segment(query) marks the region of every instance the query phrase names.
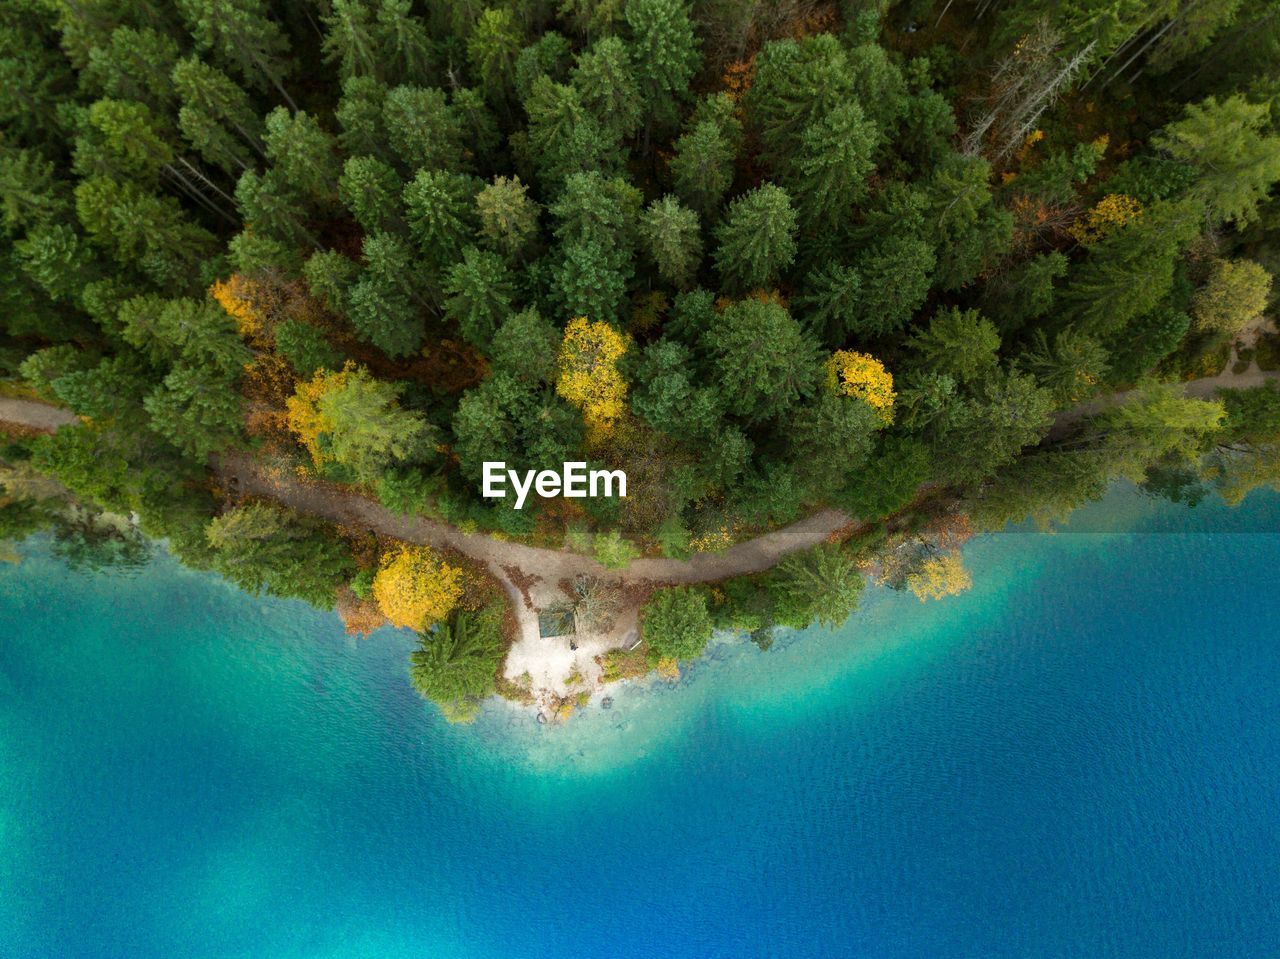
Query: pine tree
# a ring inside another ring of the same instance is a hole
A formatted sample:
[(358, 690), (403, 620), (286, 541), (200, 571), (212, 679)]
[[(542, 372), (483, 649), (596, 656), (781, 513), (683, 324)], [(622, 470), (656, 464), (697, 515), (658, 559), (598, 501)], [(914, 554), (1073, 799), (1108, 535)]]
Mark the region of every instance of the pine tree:
[(1035, 376), (1038, 383), (1051, 392), (1058, 407), (1079, 403), (1097, 391), (1108, 371), (1109, 365), (1107, 352), (1100, 343), (1069, 326), (1057, 332), (1051, 341), (1043, 329), (1034, 330), (1030, 346), (1022, 355), (1019, 365)]
[(680, 198), (709, 221), (714, 219), (734, 179), (735, 151), (729, 136), (715, 120), (704, 120), (677, 140), (671, 166), (675, 189)]
[(818, 374), (818, 351), (815, 343), (807, 337), (788, 311), (773, 300), (747, 298), (727, 307), (717, 315), (713, 325), (703, 336), (712, 360), (716, 384), (729, 409), (736, 415), (755, 422), (782, 416), (815, 387)]
[(495, 371), (505, 373), (516, 379), (532, 383), (551, 384), (555, 378), (555, 356), (560, 340), (560, 333), (552, 323), (542, 317), (536, 309), (530, 308), (509, 316), (500, 326), (491, 341), (489, 353)]
[(847, 335), (856, 328), (862, 315), (863, 294), (861, 277), (857, 269), (843, 264), (833, 263), (819, 268), (805, 280), (805, 293), (795, 299), (795, 306), (800, 310), (805, 326), (827, 345), (837, 346), (844, 342)]
[(379, 77), (381, 61), (371, 9), (361, 0), (333, 0), (329, 13), (322, 16), (325, 32), (322, 46), (325, 62), (338, 64), (339, 78), (344, 81), (353, 77)]
[(178, 115), (179, 125), (184, 135), (205, 160), (231, 172), (234, 168), (247, 169), (254, 153), (265, 156), (262, 144), (263, 124), (244, 90), (223, 73), (195, 57), (189, 57), (178, 62), (172, 70), (172, 81), (182, 105)]
[(939, 311), (931, 320), (927, 328), (916, 333), (909, 340), (916, 357), (916, 365), (930, 371), (952, 376), (962, 385), (977, 381), (990, 374), (996, 367), (1000, 345), (999, 335), (992, 323), (975, 310), (961, 310), (953, 307)]
[(425, 334), (423, 324), (413, 303), (405, 292), (394, 282), (378, 275), (367, 273), (350, 287), (347, 297), (347, 311), (352, 325), (361, 339), (372, 344), (392, 358), (405, 357), (415, 352), (421, 347)]
[(383, 116), (387, 141), (400, 165), (408, 170), (437, 169), (460, 171), (465, 165), (462, 147), (463, 133), (456, 117), (448, 105), (444, 92), (438, 89), (407, 86), (398, 86), (389, 91), (384, 102)]
[(491, 102), (497, 104), (504, 103), (513, 91), (516, 62), (522, 48), (523, 36), (510, 8), (486, 8), (477, 21), (467, 40), (467, 52), (473, 75)]
[(289, 42), (277, 24), (269, 18), (261, 0), (175, 0), (176, 6), (200, 48), (211, 52), (238, 73), (247, 82), (264, 91), (268, 84), (276, 89), (290, 109), (298, 109), (283, 86), (283, 78), (287, 71), (285, 56), (290, 50)]
[(373, 77), (352, 77), (343, 84), (341, 97), (335, 110), (335, 116), (341, 129), (338, 138), (343, 152), (349, 156), (366, 155), (377, 156), (385, 160), (393, 159), (388, 145), (384, 117), (384, 109), (389, 91), (386, 85)]
[(405, 188), (403, 197), (411, 234), (426, 263), (435, 271), (441, 272), (459, 259), (464, 245), (477, 229), (475, 198), (482, 187), (482, 183), (473, 177), (457, 173), (424, 170), (419, 172)]
[(565, 316), (585, 316), (595, 320), (611, 322), (618, 320), (631, 276), (631, 260), (620, 261), (615, 252), (596, 242), (588, 240), (564, 244), (553, 274), (556, 292)]
[(1203, 220), (1203, 207), (1192, 199), (1174, 203), (1159, 203), (1149, 208), (1140, 219), (1126, 228), (1089, 247), (1087, 259), (1074, 265), (1061, 297), (1067, 314), (1073, 318), (1082, 332), (1105, 339), (1116, 333), (1131, 321), (1152, 311), (1173, 288), (1176, 262), (1182, 251), (1200, 231)]
[(326, 203), (333, 197), (340, 170), (333, 137), (324, 131), (313, 117), (302, 111), (291, 113), (282, 107), (278, 107), (266, 117), (265, 149), (275, 173), (287, 183), (289, 190), (301, 195), (316, 203)]
[(795, 199), (801, 221), (808, 230), (829, 230), (845, 226), (852, 218), (854, 203), (867, 192), (867, 179), (874, 166), (872, 158), (879, 139), (875, 124), (865, 118), (855, 102), (841, 105), (803, 129), (796, 154), (787, 161), (781, 173), (782, 184)]
[(426, 23), (412, 13), (412, 0), (380, 0), (377, 5), (375, 35), (378, 40), (382, 66), (391, 82), (412, 84), (424, 82), (437, 74), (432, 42)]
[(555, 195), (570, 175), (613, 165), (611, 158), (617, 154), (598, 122), (586, 111), (579, 92), (571, 86), (555, 82), (543, 75), (534, 81), (530, 94), (523, 104), (529, 119), (527, 132), (529, 152), (535, 163), (542, 186), (548, 194)]
[(241, 423), (241, 399), (229, 375), (209, 367), (178, 364), (164, 379), (161, 385), (144, 399), (143, 404), (149, 416), (152, 428), (185, 454), (201, 461), (236, 444), (242, 438)]
[(770, 286), (793, 261), (796, 254), (797, 216), (786, 191), (772, 184), (767, 183), (733, 201), (725, 222), (716, 232), (717, 241), (716, 264), (727, 286), (739, 292)]
[(338, 182), (339, 198), (367, 233), (403, 229), (404, 218), (400, 200), (405, 187), (396, 171), (388, 164), (369, 156), (356, 156), (348, 159), (344, 165), (342, 175)]
[(1008, 212), (996, 206), (990, 185), (990, 165), (983, 159), (954, 153), (935, 168), (928, 186), (930, 203), (926, 216), (938, 259), (934, 283), (944, 289), (955, 290), (967, 284), (1008, 250), (1013, 239), (1013, 218)]
[(669, 195), (651, 203), (641, 220), (640, 232), (648, 252), (663, 279), (679, 287), (687, 287), (693, 280), (701, 261), (702, 245), (697, 215)]
[(643, 106), (633, 67), (625, 45), (618, 37), (607, 37), (598, 41), (579, 56), (572, 74), (572, 84), (579, 92), (583, 106), (610, 139), (620, 140), (630, 136), (640, 126)]
[(480, 235), (501, 253), (510, 258), (517, 257), (536, 238), (539, 207), (529, 196), (527, 188), (518, 177), (509, 178), (498, 176), (475, 195), (475, 201), (480, 227)]
[(482, 348), (487, 347), (495, 332), (510, 313), (514, 297), (514, 282), (510, 272), (500, 256), (468, 245), (462, 252), (462, 260), (449, 271), (445, 285), (445, 310), (448, 317), (458, 323), (464, 338)]
[(625, 17), (628, 28), (629, 48), (648, 126), (674, 126), (679, 110), (679, 104), (687, 95), (688, 86), (701, 62), (697, 41), (684, 0), (626, 0)]
[(163, 115), (171, 113), (175, 98), (170, 78), (179, 57), (178, 45), (171, 36), (149, 28), (137, 29), (121, 25), (113, 30), (108, 45), (90, 49), (88, 62), (82, 74), (82, 82), (98, 95), (116, 99), (137, 101), (145, 104), (154, 111)]
[(757, 132), (761, 143), (761, 157), (772, 171), (782, 170), (804, 130), (842, 106), (856, 101), (854, 83), (845, 52), (835, 35), (824, 34), (799, 40), (784, 40), (767, 43), (757, 56), (754, 80), (744, 99), (748, 125)]
[(1239, 94), (1221, 101), (1211, 96), (1200, 103), (1187, 105), (1183, 119), (1170, 123), (1152, 139), (1153, 144), (1169, 153), (1173, 158), (1194, 165), (1200, 174), (1191, 194), (1204, 202), (1214, 223), (1233, 222), (1242, 227), (1255, 219), (1257, 208), (1280, 178), (1280, 135), (1266, 135), (1271, 110), (1267, 104), (1252, 104)]

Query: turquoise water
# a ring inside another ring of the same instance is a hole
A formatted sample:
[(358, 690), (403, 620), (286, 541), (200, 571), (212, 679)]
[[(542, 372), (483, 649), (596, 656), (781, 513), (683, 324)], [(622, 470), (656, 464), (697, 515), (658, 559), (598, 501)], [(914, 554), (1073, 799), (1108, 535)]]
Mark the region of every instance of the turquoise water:
[(495, 702), (473, 727), (448, 727), (408, 689), (405, 670), (408, 636), (388, 629), (363, 642), (346, 638), (335, 619), (295, 603), (255, 599), (161, 556), (134, 576), (73, 573), (32, 540), (21, 565), (0, 568), (0, 956), (7, 957), (622, 957), (1260, 957), (1280, 946), (1280, 534), (1280, 496), (1255, 494), (1236, 512), (1208, 503), (1190, 511), (1119, 490), (1055, 537), (1022, 531), (979, 539), (965, 550), (976, 588), (938, 605), (877, 589), (844, 628), (787, 635), (767, 654), (749, 644), (719, 645), (675, 687), (624, 688), (609, 712), (593, 706), (564, 728), (539, 728), (528, 715)]

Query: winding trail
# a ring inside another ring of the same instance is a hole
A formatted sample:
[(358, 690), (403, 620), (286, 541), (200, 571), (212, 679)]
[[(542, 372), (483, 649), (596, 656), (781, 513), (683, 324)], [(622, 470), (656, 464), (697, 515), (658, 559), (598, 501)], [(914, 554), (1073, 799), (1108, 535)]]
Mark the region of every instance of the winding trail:
[[(830, 508), (717, 553), (698, 554), (689, 559), (639, 558), (620, 571), (607, 569), (587, 555), (500, 540), (481, 533), (466, 533), (446, 523), (424, 517), (398, 514), (358, 491), (266, 468), (244, 452), (216, 456), (212, 465), (223, 487), (233, 493), (269, 499), (305, 513), (408, 542), (456, 551), (486, 566), (508, 596), (520, 633), (509, 652), (505, 670), (509, 679), (528, 674), (535, 689), (545, 695), (564, 695), (571, 689), (565, 678), (576, 674), (599, 686), (601, 670), (596, 658), (607, 650), (630, 645), (638, 633), (639, 596), (659, 585), (708, 583), (771, 569), (787, 555), (819, 544), (854, 522), (847, 513)], [(593, 576), (622, 588), (627, 596), (611, 628), (599, 634), (547, 640), (540, 637), (537, 611), (566, 600), (561, 585), (580, 575)], [(73, 413), (55, 406), (32, 400), (0, 397), (0, 422), (49, 433), (79, 420)], [(1186, 395), (1205, 398), (1222, 388), (1247, 388), (1280, 379), (1280, 371), (1261, 371), (1254, 365), (1236, 375), (1230, 362), (1221, 374), (1184, 383)], [(1060, 436), (1079, 420), (1124, 399), (1127, 392), (1088, 402), (1058, 415), (1049, 436)]]

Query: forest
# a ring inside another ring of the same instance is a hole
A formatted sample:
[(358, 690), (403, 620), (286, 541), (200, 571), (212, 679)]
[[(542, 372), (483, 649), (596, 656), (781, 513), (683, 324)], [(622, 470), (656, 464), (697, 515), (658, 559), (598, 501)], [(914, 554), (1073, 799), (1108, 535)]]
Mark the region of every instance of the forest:
[[(132, 555), (122, 524), (241, 585), (423, 629), (415, 681), (427, 696), (457, 705), (489, 692), (502, 649), (498, 590), (460, 557), (386, 541), (228, 488), (218, 462), (234, 451), (272, 472), (355, 490), (393, 511), (538, 546), (579, 550), (616, 569), (639, 557), (713, 553), (826, 508), (847, 512), (854, 532), (763, 575), (706, 588), (660, 589), (644, 610), (651, 665), (696, 656), (715, 625), (765, 634), (772, 626), (841, 621), (856, 601), (869, 556), (891, 536), (913, 545), (873, 564), (884, 581), (936, 597), (960, 587), (966, 575), (947, 546), (960, 529), (997, 529), (1028, 517), (1051, 524), (1122, 477), (1177, 500), (1280, 483), (1280, 340), (1267, 317), (1280, 250), (1280, 4), (1272, 0), (489, 0), (1, 0), (0, 7), (0, 394), (64, 406), (82, 419), (49, 435), (13, 430), (4, 443), (0, 535), (12, 539), (53, 523), (72, 553)], [(485, 460), (525, 472), (579, 461), (629, 477), (626, 498), (487, 500), (480, 495)], [(1216, 378), (1220, 387), (1195, 396), (1186, 384)]]

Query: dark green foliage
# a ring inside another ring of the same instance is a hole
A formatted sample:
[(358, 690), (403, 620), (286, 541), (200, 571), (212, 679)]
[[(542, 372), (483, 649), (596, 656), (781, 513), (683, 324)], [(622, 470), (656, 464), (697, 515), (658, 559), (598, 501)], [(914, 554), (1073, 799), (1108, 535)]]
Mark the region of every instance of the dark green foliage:
[(410, 680), (418, 693), (439, 706), (450, 721), (470, 721), (475, 715), (480, 701), (492, 693), (504, 653), (501, 632), (501, 607), (491, 606), (476, 614), (458, 610), (448, 621), (438, 625), (430, 632), (421, 634), (418, 648), (410, 654)]
[(766, 587), (772, 602), (772, 619), (779, 625), (802, 628), (815, 623), (831, 628), (840, 627), (857, 606), (864, 584), (853, 558), (838, 545), (825, 544), (804, 552), (787, 557), (766, 579)]
[(310, 517), (265, 503), (251, 503), (238, 507), (214, 519), (207, 528), (208, 541), (213, 548), (212, 568), (244, 589), (285, 597), (297, 597), (322, 608), (332, 608), (337, 587), (349, 579), (355, 567), (345, 543), (336, 537), (332, 528)]
[(555, 357), (560, 338), (559, 331), (532, 307), (505, 318), (493, 336), (489, 352), (494, 369), (531, 383), (551, 383), (555, 376)]
[(1176, 259), (1198, 232), (1203, 222), (1201, 206), (1193, 202), (1183, 201), (1176, 203), (1162, 202), (1149, 209), (1139, 220), (1090, 247), (1087, 259), (1076, 265), (1062, 294), (1065, 307), (1083, 331), (1105, 337), (1118, 331), (1135, 318), (1150, 312), (1174, 287)]
[(323, 333), (313, 325), (297, 319), (290, 319), (276, 329), (276, 349), (290, 364), (299, 377), (307, 380), (319, 369), (339, 370), (343, 362), (343, 354), (331, 345)]
[(347, 160), (338, 183), (338, 197), (366, 232), (393, 230), (404, 221), (400, 203), (404, 185), (396, 171), (388, 164), (369, 156), (357, 156)]
[(815, 385), (818, 375), (818, 350), (785, 308), (772, 301), (749, 298), (733, 304), (720, 312), (704, 336), (713, 364), (717, 384), (732, 413), (748, 420), (758, 421), (781, 416)]
[(816, 399), (795, 409), (786, 431), (789, 459), (805, 466), (804, 481), (813, 499), (819, 499), (844, 486), (853, 473), (864, 468), (872, 448), (876, 430), (882, 425), (875, 411), (866, 403), (848, 397), (838, 396), (823, 390)]
[(725, 222), (716, 232), (718, 245), (715, 257), (717, 267), (728, 288), (740, 292), (771, 285), (782, 270), (791, 265), (796, 256), (797, 214), (786, 191), (771, 184), (766, 184), (733, 201), (729, 209)]
[(475, 197), (483, 185), (473, 177), (442, 171), (421, 170), (405, 188), (403, 197), (411, 234), (425, 263), (442, 272), (459, 259), (467, 239), (477, 227)]
[(387, 142), (397, 162), (407, 170), (437, 170), (460, 171), (464, 166), (463, 141), (464, 134), (458, 118), (448, 104), (444, 92), (438, 89), (412, 86), (398, 86), (387, 92), (382, 113)]
[(641, 613), (642, 635), (648, 647), (651, 664), (663, 659), (688, 660), (697, 658), (703, 651), (713, 632), (713, 626), (704, 591), (689, 587), (668, 587), (657, 590), (645, 605)]
[(513, 279), (503, 260), (495, 254), (480, 250), (475, 247), (467, 247), (463, 252), (462, 261), (454, 266), (448, 275), (445, 284), (445, 310), (447, 315), (458, 324), (465, 338), (478, 346), (487, 346), (494, 333), (510, 312), (514, 295)]
[(981, 380), (994, 370), (1000, 345), (1000, 338), (993, 324), (975, 310), (962, 311), (954, 308), (939, 312), (930, 322), (927, 328), (914, 334), (909, 343), (915, 352), (917, 365), (931, 372), (950, 376), (962, 384)]
[[(1216, 432), (1217, 407), (1139, 385), (1217, 373), (1231, 349), (1230, 336), (1189, 329), (1193, 302), (1208, 303), (1215, 262), (1251, 261), (1277, 272), (1276, 26), (1259, 4), (1114, 5), (1020, 0), (996, 7), (665, 0), (539, 0), (529, 3), (332, 0), (307, 7), (250, 0), (20, 3), (0, 28), (0, 373), (88, 421), (22, 444), (34, 467), (169, 542), (190, 563), (225, 568), (238, 582), (326, 602), (352, 568), (332, 529), (274, 513), (206, 539), (203, 528), (219, 507), (208, 458), (228, 448), (316, 463), (321, 477), (357, 485), (392, 508), (544, 542), (573, 514), (611, 564), (657, 548), (678, 557), (728, 531), (742, 538), (825, 505), (913, 530), (937, 502), (961, 503), (986, 525), (1030, 515), (1049, 522), (1120, 475), (1179, 496), (1199, 495), (1188, 464), (1208, 451), (1214, 484), (1229, 497), (1274, 475), (1269, 396), (1228, 400), (1228, 431)], [(716, 620), (754, 630), (842, 617), (857, 595), (846, 554), (831, 546), (716, 600)], [(478, 496), (483, 461), (540, 469), (579, 459), (630, 471), (628, 499), (549, 504), (536, 497), (520, 512)], [(866, 352), (892, 375), (895, 400), (882, 414), (829, 388), (825, 366), (835, 350)], [(579, 316), (614, 327), (626, 348), (590, 371), (571, 371), (559, 357), (566, 323)], [(467, 716), (497, 671), (490, 662), (458, 687), (433, 687), (452, 715)], [(433, 646), (445, 684), (477, 624), (449, 623), (463, 638)], [(1090, 420), (1072, 406), (1136, 384), (1142, 395)], [(569, 403), (557, 390), (617, 400), (608, 417)], [(343, 373), (303, 424), (317, 370)], [(1120, 193), (1141, 207), (1108, 220)], [(676, 620), (707, 604), (689, 593)], [(1271, 366), (1267, 338), (1253, 355)]]
[(1068, 258), (1060, 252), (1051, 252), (1034, 257), (1010, 269), (984, 286), (983, 294), (983, 311), (992, 318), (1004, 335), (1014, 333), (1030, 322), (1048, 314), (1054, 304), (1055, 292), (1054, 282), (1065, 276), (1068, 269)]

